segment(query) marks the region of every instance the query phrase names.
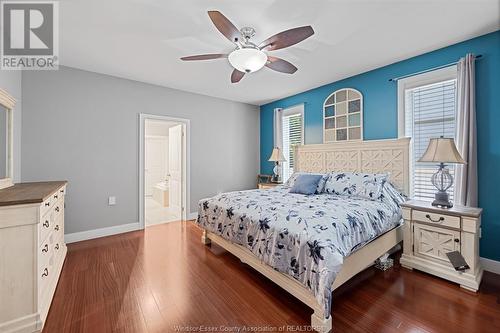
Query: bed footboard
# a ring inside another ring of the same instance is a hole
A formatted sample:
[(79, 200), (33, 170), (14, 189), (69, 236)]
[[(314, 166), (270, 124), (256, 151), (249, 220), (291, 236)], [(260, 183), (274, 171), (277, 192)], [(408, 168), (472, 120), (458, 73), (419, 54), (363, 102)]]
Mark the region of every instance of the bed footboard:
[(217, 235), (203, 229), (203, 233), (201, 239), (203, 244), (209, 244), (212, 242), (220, 246), (238, 258), (244, 263), (250, 266), (288, 292), (308, 306), (314, 311), (311, 317), (311, 326), (317, 331), (323, 333), (327, 333), (331, 331), (332, 327), (332, 317), (324, 318), (322, 307), (317, 302), (315, 298), (308, 289), (288, 275), (279, 272), (275, 270), (270, 266), (260, 261), (255, 255), (245, 248), (239, 245), (232, 243)]

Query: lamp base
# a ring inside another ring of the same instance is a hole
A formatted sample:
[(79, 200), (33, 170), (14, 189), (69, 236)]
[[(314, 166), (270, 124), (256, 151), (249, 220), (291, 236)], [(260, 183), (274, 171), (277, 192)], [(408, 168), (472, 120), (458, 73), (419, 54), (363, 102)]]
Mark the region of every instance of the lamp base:
[(280, 183), (280, 171), (279, 162), (276, 162), (275, 167), (273, 169), (273, 174), (271, 180), (271, 182), (276, 183)]
[(449, 199), (448, 193), (445, 191), (438, 191), (435, 195), (435, 199), (432, 203), (433, 206), (435, 206), (443, 208), (452, 208), (453, 206), (453, 204)]

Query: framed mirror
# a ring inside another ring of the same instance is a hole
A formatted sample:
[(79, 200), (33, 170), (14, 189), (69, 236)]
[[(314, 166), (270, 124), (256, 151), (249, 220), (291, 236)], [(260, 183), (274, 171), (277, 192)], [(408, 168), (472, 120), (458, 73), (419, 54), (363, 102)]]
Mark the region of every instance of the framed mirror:
[(15, 104), (15, 99), (4, 90), (0, 89), (0, 189), (8, 187), (13, 185), (13, 115), (13, 111)]

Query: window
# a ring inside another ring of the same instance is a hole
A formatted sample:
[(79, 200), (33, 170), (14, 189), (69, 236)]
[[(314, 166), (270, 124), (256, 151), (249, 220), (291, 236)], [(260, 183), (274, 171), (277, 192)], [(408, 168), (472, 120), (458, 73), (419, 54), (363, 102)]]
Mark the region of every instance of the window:
[(361, 93), (354, 89), (347, 88), (338, 90), (327, 97), (324, 103), (323, 110), (323, 117), (324, 121), (323, 126), (323, 143), (331, 142), (354, 140), (362, 140), (362, 112), (363, 106)]
[[(429, 72), (398, 81), (399, 101), (399, 136), (412, 136), (411, 147), (410, 169), (411, 181), (411, 197), (419, 200), (430, 201), (434, 200), (435, 188), (431, 182), (431, 176), (437, 171), (438, 165), (433, 163), (423, 163), (418, 161), (425, 151), (431, 138), (442, 136), (455, 139), (456, 121), (456, 65), (446, 68)], [(452, 176), (455, 174), (455, 164), (447, 165)], [(453, 185), (448, 191), (451, 201), (453, 201)]]
[(283, 154), (286, 160), (282, 164), (282, 179), (284, 183), (294, 173), (294, 148), (296, 145), (300, 145), (304, 143), (303, 126), (303, 105), (293, 107), (282, 111), (283, 140), (282, 144)]

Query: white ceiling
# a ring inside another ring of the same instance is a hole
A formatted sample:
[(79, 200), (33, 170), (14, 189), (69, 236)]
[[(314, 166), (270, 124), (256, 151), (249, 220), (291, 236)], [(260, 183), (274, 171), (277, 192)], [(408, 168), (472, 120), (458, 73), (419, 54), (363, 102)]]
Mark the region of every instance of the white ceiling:
[[(62, 0), (60, 4), (60, 57), (63, 65), (227, 99), (259, 105), (369, 70), (500, 29), (500, 0), (364, 0), (273, 0), (86, 0)], [(255, 41), (259, 42), (278, 32), (302, 25), (312, 25), (316, 34), (297, 45), (270, 53), (294, 63), (300, 69), (293, 75), (278, 73), (266, 68), (243, 78), (239, 84), (230, 84), (231, 67), (226, 59), (192, 62), (183, 62), (178, 59), (182, 56), (207, 53), (229, 53), (234, 45), (218, 32), (206, 14), (207, 10), (219, 10), (238, 27), (249, 26), (256, 28)]]

